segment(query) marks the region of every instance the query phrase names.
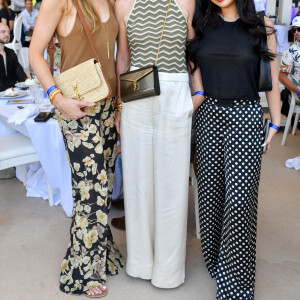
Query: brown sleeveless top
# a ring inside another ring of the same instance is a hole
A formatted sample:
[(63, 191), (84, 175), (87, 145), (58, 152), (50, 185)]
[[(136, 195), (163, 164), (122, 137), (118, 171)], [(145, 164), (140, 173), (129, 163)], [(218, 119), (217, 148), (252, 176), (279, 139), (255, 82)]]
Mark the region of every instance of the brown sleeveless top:
[[(115, 43), (118, 33), (118, 23), (115, 16), (113, 7), (110, 0), (107, 0), (110, 10), (110, 19), (105, 23), (101, 23), (101, 28), (92, 34), (96, 48), (103, 63), (104, 71), (111, 86), (112, 92), (110, 97), (116, 97), (116, 90), (117, 82), (115, 68), (115, 61), (114, 57), (115, 53)], [(92, 47), (83, 28), (79, 15), (77, 13), (75, 22), (72, 31), (65, 37), (61, 36), (57, 34), (61, 50), (61, 72), (65, 71), (83, 62), (95, 57)], [(107, 40), (109, 40), (109, 58), (108, 60)]]

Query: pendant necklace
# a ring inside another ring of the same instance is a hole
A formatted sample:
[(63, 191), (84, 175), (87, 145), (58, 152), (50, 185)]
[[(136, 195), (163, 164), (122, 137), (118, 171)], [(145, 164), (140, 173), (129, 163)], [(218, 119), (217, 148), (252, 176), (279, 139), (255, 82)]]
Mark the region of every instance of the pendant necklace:
[(110, 57), (110, 44), (108, 34), (108, 20), (105, 24), (106, 30), (106, 35), (107, 43), (106, 41), (107, 49), (107, 58), (109, 61)]

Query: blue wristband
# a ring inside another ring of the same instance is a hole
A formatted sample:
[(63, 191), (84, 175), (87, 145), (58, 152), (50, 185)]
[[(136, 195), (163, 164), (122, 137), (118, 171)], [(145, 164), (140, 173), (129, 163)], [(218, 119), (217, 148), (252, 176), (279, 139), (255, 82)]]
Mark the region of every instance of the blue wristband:
[(300, 88), (297, 93), (298, 97), (299, 97), (300, 92)]
[(275, 125), (272, 123), (270, 123), (269, 127), (270, 125), (270, 127), (275, 129), (278, 130), (280, 129), (280, 127)]
[(202, 91), (198, 91), (194, 93), (196, 94), (194, 95), (200, 95), (205, 96), (205, 93)]
[(47, 90), (47, 95), (49, 96), (52, 91), (56, 89), (57, 89), (59, 88), (55, 85), (54, 85)]

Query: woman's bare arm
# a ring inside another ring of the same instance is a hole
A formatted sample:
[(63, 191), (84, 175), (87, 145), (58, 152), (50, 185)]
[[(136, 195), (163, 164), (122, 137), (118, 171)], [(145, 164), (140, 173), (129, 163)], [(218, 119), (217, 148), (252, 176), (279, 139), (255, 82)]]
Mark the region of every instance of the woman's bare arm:
[[(280, 127), (281, 113), (281, 102), (279, 85), (278, 74), (278, 62), (277, 57), (271, 62), (271, 67), (272, 83), (273, 87), (272, 91), (266, 92), (266, 95), (271, 116), (272, 123)], [(275, 33), (268, 37), (268, 47), (270, 52), (277, 54), (277, 45)], [(270, 147), (270, 143), (272, 139), (276, 134), (277, 130), (270, 128), (268, 137), (265, 142), (267, 145), (267, 152)], [(265, 17), (265, 24), (273, 29), (274, 25), (269, 18)]]
[(12, 30), (13, 30), (14, 26), (14, 20), (9, 20), (9, 29)]
[[(46, 91), (55, 84), (54, 78), (52, 76), (47, 63), (44, 59), (44, 52), (48, 44), (60, 22), (67, 7), (67, 0), (44, 0), (42, 3), (31, 42), (29, 52), (29, 57), (30, 63), (43, 87)], [(77, 119), (86, 115), (87, 113), (86, 109), (81, 109), (82, 106), (92, 106), (95, 104), (64, 98), (61, 94), (57, 94), (54, 99), (53, 103), (63, 114), (66, 118), (73, 119)]]
[(63, 15), (65, 7), (64, 2), (66, 1), (56, 0), (44, 0), (42, 3), (37, 20), (34, 32), (31, 41), (29, 52), (29, 59), (32, 66), (44, 89), (46, 89), (55, 84), (47, 63), (44, 59), (44, 52), (56, 29)]
[[(192, 25), (194, 14), (195, 12), (196, 0), (178, 0), (178, 2), (186, 16), (187, 20), (188, 31), (187, 38), (188, 40), (192, 40), (195, 36), (195, 31)], [(192, 74), (190, 71), (190, 81), (192, 85), (194, 92), (200, 91), (204, 91), (204, 90), (200, 68), (199, 68)], [(196, 95), (194, 97), (193, 95), (193, 100), (194, 112), (203, 102), (205, 97), (202, 95)]]

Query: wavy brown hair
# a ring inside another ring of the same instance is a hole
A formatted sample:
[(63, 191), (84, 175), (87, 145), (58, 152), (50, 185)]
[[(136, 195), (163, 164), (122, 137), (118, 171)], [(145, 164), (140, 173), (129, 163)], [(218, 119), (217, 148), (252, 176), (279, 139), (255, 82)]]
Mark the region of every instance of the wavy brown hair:
[[(91, 33), (93, 33), (99, 29), (101, 25), (101, 22), (100, 17), (97, 11), (90, 0), (78, 0), (78, 3), (85, 17), (86, 21), (90, 27)], [(67, 14), (69, 11), (68, 5), (69, 1), (67, 1)], [(83, 27), (82, 25), (82, 29), (83, 31)]]
[(92, 33), (94, 33), (98, 28), (99, 30), (100, 26), (101, 22), (100, 17), (97, 11), (90, 0), (78, 0), (79, 5), (85, 17), (87, 22), (90, 26)]

